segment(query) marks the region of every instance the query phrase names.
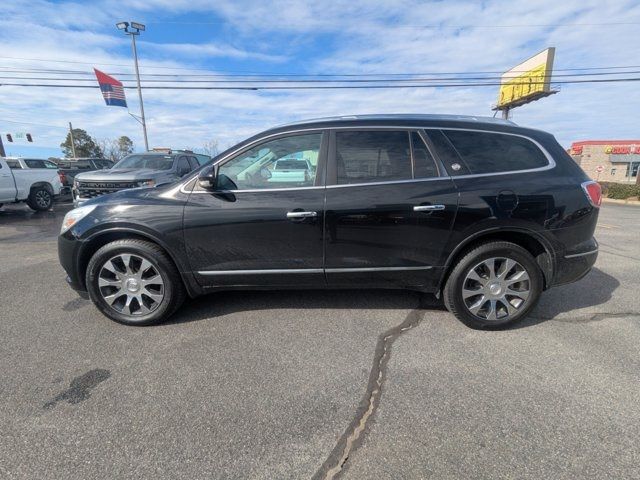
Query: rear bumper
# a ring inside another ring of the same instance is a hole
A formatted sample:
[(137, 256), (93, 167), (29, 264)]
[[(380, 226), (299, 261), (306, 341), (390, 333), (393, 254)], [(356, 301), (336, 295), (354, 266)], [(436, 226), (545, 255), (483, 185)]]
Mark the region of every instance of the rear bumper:
[(591, 240), (582, 244), (578, 250), (565, 252), (563, 256), (558, 258), (555, 271), (553, 286), (571, 283), (581, 279), (591, 270), (597, 259), (599, 248), (596, 240), (593, 237)]

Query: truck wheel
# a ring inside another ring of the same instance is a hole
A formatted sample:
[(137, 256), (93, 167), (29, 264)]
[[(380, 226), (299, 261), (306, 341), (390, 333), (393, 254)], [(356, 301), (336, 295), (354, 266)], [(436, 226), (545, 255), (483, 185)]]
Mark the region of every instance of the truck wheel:
[(151, 242), (135, 239), (126, 239), (112, 242), (100, 248), (90, 259), (86, 274), (86, 284), (90, 299), (103, 314), (120, 323), (131, 325), (151, 325), (165, 320), (177, 310), (184, 300), (185, 290), (179, 272), (170, 257), (159, 247)]
[(467, 253), (454, 267), (445, 285), (443, 292), (443, 299), (448, 310), (464, 323), (472, 328), (479, 329), (501, 328), (518, 321), (525, 317), (538, 302), (543, 286), (543, 279), (541, 271), (531, 254), (523, 248), (510, 242), (489, 242), (478, 246)]
[(53, 195), (46, 186), (39, 186), (32, 189), (29, 196), (27, 200), (27, 205), (32, 209), (36, 211), (44, 211), (48, 210), (52, 207), (53, 203)]

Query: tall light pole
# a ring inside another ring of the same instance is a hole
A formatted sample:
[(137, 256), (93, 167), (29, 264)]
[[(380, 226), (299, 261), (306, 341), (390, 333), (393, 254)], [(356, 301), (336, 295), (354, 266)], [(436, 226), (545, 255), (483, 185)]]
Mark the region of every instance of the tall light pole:
[(137, 87), (140, 106), (140, 118), (143, 130), (145, 146), (145, 150), (149, 150), (146, 125), (140, 79), (136, 43), (135, 37), (140, 34), (141, 31), (145, 31), (145, 25), (133, 21), (131, 22), (120, 22), (116, 24), (116, 27), (124, 32), (131, 37), (137, 83)]

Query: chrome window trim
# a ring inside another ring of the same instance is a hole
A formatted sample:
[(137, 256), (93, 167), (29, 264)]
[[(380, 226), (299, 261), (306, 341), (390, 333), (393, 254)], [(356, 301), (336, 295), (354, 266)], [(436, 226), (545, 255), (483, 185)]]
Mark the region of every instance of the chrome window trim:
[(235, 275), (277, 274), (285, 274), (289, 273), (296, 274), (335, 273), (350, 273), (388, 271), (404, 271), (429, 270), (433, 268), (432, 266), (417, 266), (415, 267), (357, 267), (337, 268), (315, 269), (273, 269), (251, 270), (224, 270), (198, 271), (197, 273), (201, 275), (208, 276)]
[[(556, 162), (546, 149), (536, 140), (526, 135), (517, 133), (468, 128), (435, 126), (397, 125), (390, 124), (382, 126), (345, 126), (299, 129), (271, 134), (260, 138), (231, 152), (214, 163), (216, 166), (245, 149), (249, 149), (253, 146), (274, 137), (306, 132), (340, 130), (387, 130), (392, 129), (415, 130), (445, 130), (468, 131), (521, 137), (532, 142), (543, 154), (547, 159), (548, 165), (532, 169), (488, 173), (433, 177), (424, 179), (415, 179), (395, 181), (337, 185), (316, 186), (273, 189), (231, 190), (219, 191), (223, 193), (261, 192), (327, 188), (339, 188), (359, 186), (404, 183), (418, 181), (429, 181), (433, 180), (478, 178), (490, 176), (518, 174), (545, 171), (555, 168)], [(198, 190), (195, 183), (192, 191), (184, 190), (184, 186), (188, 185), (197, 175), (184, 182), (180, 189), (181, 193), (204, 194), (212, 194), (206, 190)]]
[(418, 183), (431, 181), (446, 180), (451, 180), (451, 177), (447, 176), (445, 177), (434, 177), (413, 179), (399, 180), (379, 182), (372, 182), (352, 184), (345, 184), (327, 185), (326, 188), (329, 189), (338, 188), (353, 187), (383, 185), (403, 184), (408, 183)]

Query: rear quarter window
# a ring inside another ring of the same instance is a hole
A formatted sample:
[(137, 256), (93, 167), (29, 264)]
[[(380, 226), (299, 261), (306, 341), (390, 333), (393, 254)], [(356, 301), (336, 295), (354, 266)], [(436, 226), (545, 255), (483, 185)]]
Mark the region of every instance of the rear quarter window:
[(443, 130), (443, 133), (451, 143), (464, 163), (469, 174), (483, 174), (535, 169), (547, 166), (549, 162), (545, 155), (535, 143), (528, 139), (520, 136), (499, 133), (459, 130)]

